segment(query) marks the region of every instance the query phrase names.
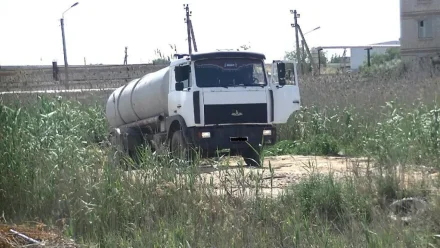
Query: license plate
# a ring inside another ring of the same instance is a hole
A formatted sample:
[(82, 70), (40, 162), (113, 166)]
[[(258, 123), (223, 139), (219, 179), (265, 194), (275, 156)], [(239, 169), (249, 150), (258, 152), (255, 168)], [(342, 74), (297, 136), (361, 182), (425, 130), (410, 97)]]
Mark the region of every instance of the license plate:
[(248, 141), (248, 137), (230, 137), (230, 141), (233, 142), (244, 142)]

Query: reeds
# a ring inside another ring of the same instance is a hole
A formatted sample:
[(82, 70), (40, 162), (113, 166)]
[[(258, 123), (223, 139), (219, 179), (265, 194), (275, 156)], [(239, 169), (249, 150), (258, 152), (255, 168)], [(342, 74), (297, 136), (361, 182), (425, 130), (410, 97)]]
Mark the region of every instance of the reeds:
[[(18, 98), (19, 102), (4, 101), (0, 113), (0, 208), (6, 220), (15, 223), (34, 219), (58, 227), (66, 235), (85, 245), (98, 244), (102, 247), (362, 247), (425, 247), (439, 245), (432, 235), (440, 232), (440, 217), (436, 193), (438, 179), (431, 174), (439, 165), (440, 152), (439, 109), (437, 102), (438, 78), (426, 77), (416, 81), (400, 75), (392, 78), (349, 76), (325, 77), (301, 80), (303, 108), (290, 119), (288, 124), (279, 127), (279, 144), (264, 149), (265, 155), (299, 154), (310, 155), (340, 155), (363, 158), (363, 167), (355, 163), (349, 165), (353, 172), (339, 178), (332, 174), (323, 175), (312, 172), (278, 197), (269, 197), (261, 193), (263, 178), (258, 169), (247, 173), (242, 167), (234, 172), (219, 169), (215, 172), (222, 183), (213, 183), (214, 179), (202, 177), (199, 167), (173, 160), (164, 152), (143, 151), (139, 170), (124, 172), (114, 157), (114, 150), (99, 143), (107, 139), (107, 126), (103, 110), (104, 102), (81, 103), (64, 99), (36, 97), (26, 100)], [(387, 205), (393, 200), (408, 196), (422, 197), (428, 201), (431, 207), (425, 216), (419, 216), (409, 225), (389, 219)], [(423, 171), (422, 176), (409, 180), (414, 170)], [(238, 193), (229, 188), (231, 184), (238, 185)]]

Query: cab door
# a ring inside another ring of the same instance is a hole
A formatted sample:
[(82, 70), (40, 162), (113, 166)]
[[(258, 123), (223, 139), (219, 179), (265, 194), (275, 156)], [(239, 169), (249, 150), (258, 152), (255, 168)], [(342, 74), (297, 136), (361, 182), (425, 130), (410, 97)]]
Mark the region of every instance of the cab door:
[(273, 98), (272, 115), (272, 123), (277, 124), (286, 123), (290, 116), (296, 111), (300, 110), (300, 98), (299, 85), (296, 67), (296, 63), (292, 61), (273, 61), (271, 74), (270, 81), (270, 85), (272, 93)]
[(191, 66), (189, 62), (185, 62), (174, 66), (170, 66), (169, 88), (168, 101), (168, 112), (170, 116), (181, 115), (185, 120), (187, 125), (193, 125), (194, 119), (193, 109), (193, 105), (192, 98), (194, 93), (190, 92), (192, 81), (191, 70)]

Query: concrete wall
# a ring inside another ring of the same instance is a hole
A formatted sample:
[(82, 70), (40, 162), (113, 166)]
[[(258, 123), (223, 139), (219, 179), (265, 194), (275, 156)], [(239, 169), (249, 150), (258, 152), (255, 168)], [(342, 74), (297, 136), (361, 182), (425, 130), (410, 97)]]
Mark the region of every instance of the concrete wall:
[[(167, 65), (160, 65), (145, 64), (141, 65), (127, 65), (99, 66), (73, 66), (69, 67), (69, 89), (99, 88), (118, 87), (128, 82), (133, 79), (141, 77), (146, 74), (153, 72), (165, 67)], [(36, 68), (19, 67), (9, 68), (3, 66), (0, 70), (0, 91), (35, 90), (42, 90), (65, 89), (64, 81), (65, 77), (63, 66), (58, 68), (58, 81), (53, 78), (53, 71), (51, 66)]]
[(91, 91), (85, 90), (78, 91), (72, 90), (68, 90), (60, 92), (52, 92), (48, 91), (40, 92), (34, 92), (36, 91), (28, 92), (0, 93), (0, 102), (9, 105), (13, 105), (17, 103), (21, 106), (25, 105), (34, 104), (38, 102), (39, 97), (55, 98), (62, 97), (62, 99), (69, 100), (78, 101), (84, 104), (101, 106), (105, 109), (106, 104), (108, 99), (113, 91), (114, 90), (106, 90), (95, 90)]
[[(436, 54), (440, 53), (440, 0), (401, 0), (401, 51), (402, 59), (406, 60), (410, 59), (435, 56)], [(428, 20), (432, 20), (432, 38), (419, 38), (419, 20)]]

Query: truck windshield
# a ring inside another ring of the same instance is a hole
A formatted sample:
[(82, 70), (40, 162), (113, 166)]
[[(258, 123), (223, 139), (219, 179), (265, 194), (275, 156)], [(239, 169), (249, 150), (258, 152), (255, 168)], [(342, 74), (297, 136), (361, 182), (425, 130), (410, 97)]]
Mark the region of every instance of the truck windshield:
[(209, 59), (197, 61), (194, 64), (195, 69), (196, 83), (198, 87), (232, 87), (263, 86), (267, 85), (264, 69), (263, 61), (257, 59), (241, 58), (234, 58), (230, 59)]

